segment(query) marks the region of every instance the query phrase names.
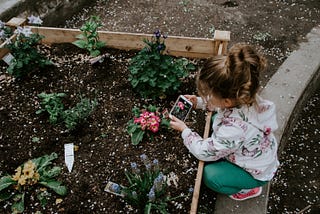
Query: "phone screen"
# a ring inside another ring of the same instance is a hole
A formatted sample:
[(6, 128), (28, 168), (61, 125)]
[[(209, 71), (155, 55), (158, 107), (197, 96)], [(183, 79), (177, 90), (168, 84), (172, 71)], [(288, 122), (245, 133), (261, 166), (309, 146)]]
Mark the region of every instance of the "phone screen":
[(179, 119), (183, 121), (185, 121), (185, 120), (187, 117), (192, 108), (192, 103), (186, 98), (182, 95), (180, 95), (174, 105), (170, 112), (171, 115), (173, 115)]

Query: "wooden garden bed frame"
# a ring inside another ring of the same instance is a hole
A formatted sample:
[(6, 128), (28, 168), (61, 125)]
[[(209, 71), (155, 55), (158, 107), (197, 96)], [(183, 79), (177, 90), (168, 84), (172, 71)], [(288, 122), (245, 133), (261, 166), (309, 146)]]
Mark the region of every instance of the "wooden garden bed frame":
[[(230, 40), (230, 31), (222, 31), (216, 30), (213, 39), (203, 38), (184, 37), (174, 36), (169, 36), (166, 40), (166, 54), (179, 57), (196, 58), (208, 58), (217, 55), (225, 54), (227, 51), (227, 47)], [(142, 39), (151, 39), (152, 34), (131, 33), (119, 32), (99, 31), (99, 36), (101, 41), (106, 42), (107, 47), (124, 50), (141, 50), (145, 45)], [(77, 35), (82, 34), (79, 29), (56, 28), (50, 27), (38, 27), (30, 26), (33, 32), (44, 36), (42, 43), (46, 44), (63, 43), (71, 43), (76, 40)], [(204, 162), (199, 160), (197, 175), (195, 181), (194, 190), (190, 213), (192, 214), (196, 214), (197, 210), (198, 202), (200, 191), (203, 170)], [(25, 24), (25, 19), (14, 18), (5, 24), (11, 27), (15, 27)], [(211, 112), (209, 112), (206, 117), (206, 121), (204, 134), (203, 138), (208, 138), (211, 120)], [(6, 43), (6, 41), (0, 45), (0, 59), (10, 51), (4, 48)], [(14, 39), (14, 35), (13, 37), (10, 39)]]
[[(173, 56), (176, 56), (192, 58), (206, 58), (217, 55), (219, 47), (223, 49), (221, 53), (226, 53), (228, 43), (230, 40), (230, 31), (222, 31), (216, 30), (213, 39), (205, 38), (182, 37), (176, 36), (169, 36), (166, 40), (166, 47), (167, 45), (166, 53)], [(145, 45), (143, 41), (144, 38), (149, 39), (154, 35), (150, 34), (132, 33), (103, 31), (98, 31), (99, 33), (100, 40), (106, 42), (107, 47), (124, 50), (141, 50)], [(79, 29), (58, 28), (48, 27), (41, 27), (29, 26), (34, 33), (38, 33), (45, 37), (41, 42), (46, 44), (61, 43), (71, 43), (76, 40), (76, 36), (82, 33)], [(5, 24), (14, 28), (21, 25), (25, 25), (25, 19), (17, 18), (13, 18)], [(4, 53), (4, 47), (6, 43), (5, 41), (4, 43), (0, 44), (0, 57), (2, 57)]]
[[(170, 36), (166, 39), (166, 47), (167, 45), (166, 53), (170, 55), (177, 56), (192, 58), (206, 58), (211, 56), (216, 55), (220, 42), (226, 44), (222, 47), (226, 48), (230, 37), (230, 32), (222, 31), (216, 31), (215, 38), (214, 39), (198, 38)], [(142, 39), (150, 39), (154, 35), (148, 34), (129, 33), (119, 32), (99, 31), (100, 40), (106, 42), (107, 47), (124, 50), (138, 50), (142, 49), (145, 45)], [(77, 29), (45, 28), (47, 27), (32, 27), (32, 31), (40, 33), (38, 34), (45, 36), (42, 42), (45, 43), (70, 43), (75, 41), (76, 36), (82, 32)]]

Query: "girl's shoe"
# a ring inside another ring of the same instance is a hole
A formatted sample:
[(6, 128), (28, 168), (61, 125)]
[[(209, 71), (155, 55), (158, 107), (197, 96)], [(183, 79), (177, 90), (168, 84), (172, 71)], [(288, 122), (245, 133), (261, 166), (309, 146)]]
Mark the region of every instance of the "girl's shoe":
[(260, 195), (262, 191), (262, 187), (258, 187), (254, 188), (250, 190), (245, 193), (240, 192), (229, 196), (231, 198), (238, 201), (242, 201), (248, 199), (256, 197)]

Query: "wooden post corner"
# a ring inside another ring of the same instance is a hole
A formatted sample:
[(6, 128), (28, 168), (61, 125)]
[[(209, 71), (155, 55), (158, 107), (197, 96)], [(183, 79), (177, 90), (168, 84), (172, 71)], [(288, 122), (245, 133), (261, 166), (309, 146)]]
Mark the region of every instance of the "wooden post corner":
[(26, 20), (27, 19), (23, 18), (14, 17), (12, 18), (7, 22), (6, 23), (7, 26), (12, 28), (16, 28), (16, 27), (25, 25), (26, 24)]

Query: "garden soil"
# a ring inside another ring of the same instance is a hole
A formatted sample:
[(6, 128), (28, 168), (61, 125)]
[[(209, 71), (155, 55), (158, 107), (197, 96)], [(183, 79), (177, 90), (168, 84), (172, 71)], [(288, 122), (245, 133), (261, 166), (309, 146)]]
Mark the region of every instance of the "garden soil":
[[(185, 79), (178, 92), (161, 100), (152, 101), (143, 99), (133, 91), (127, 79), (129, 73), (127, 67), (130, 60), (136, 53), (132, 51), (119, 51), (107, 48), (102, 51), (109, 55), (103, 62), (90, 65), (88, 53), (70, 44), (40, 46), (41, 51), (56, 64), (43, 70), (37, 70), (21, 81), (13, 78), (5, 72), (7, 66), (1, 61), (0, 80), (0, 157), (0, 175), (13, 174), (15, 169), (26, 160), (55, 152), (60, 156), (54, 163), (63, 167), (59, 180), (68, 187), (68, 195), (62, 198), (52, 193), (46, 208), (41, 207), (32, 191), (27, 192), (25, 213), (34, 213), (38, 211), (42, 213), (139, 213), (135, 209), (124, 202), (122, 198), (103, 191), (108, 180), (124, 185), (129, 185), (124, 175), (125, 168), (130, 170), (130, 164), (135, 161), (141, 166), (140, 155), (145, 153), (151, 160), (158, 159), (162, 169), (168, 174), (175, 175), (177, 184), (171, 183), (168, 190), (171, 196), (182, 195), (186, 196), (169, 203), (168, 209), (169, 213), (189, 213), (191, 198), (188, 191), (193, 186), (197, 168), (197, 160), (191, 156), (183, 145), (179, 134), (172, 130), (164, 130), (152, 140), (147, 140), (136, 146), (131, 145), (130, 137), (126, 132), (126, 124), (132, 117), (131, 108), (152, 103), (164, 108), (170, 108), (173, 102), (179, 94), (196, 93), (193, 72)], [(290, 53), (298, 48), (299, 44), (313, 27), (320, 24), (320, 2), (316, 0), (302, 1), (304, 0), (242, 1), (171, 0), (161, 1), (149, 0), (143, 1), (101, 0), (93, 3), (91, 7), (85, 8), (69, 20), (57, 20), (58, 27), (78, 28), (92, 15), (99, 15), (103, 24), (103, 30), (152, 34), (157, 28), (167, 35), (211, 38), (215, 29), (231, 31), (231, 45), (241, 41), (252, 44), (268, 58), (269, 68), (261, 76), (261, 83), (264, 85)], [(283, 165), (271, 191), (269, 213), (297, 213), (305, 208), (305, 213), (317, 213), (319, 209), (319, 179), (312, 176), (302, 177), (309, 182), (299, 187), (301, 197), (296, 197), (282, 190), (299, 186), (299, 182), (289, 186), (291, 181), (296, 179), (296, 173), (301, 174), (301, 162), (304, 166), (309, 165), (311, 175), (320, 170), (314, 161), (302, 161), (294, 152), (305, 155), (304, 160), (318, 160), (317, 153), (311, 153), (318, 147), (307, 147), (311, 150), (289, 150), (285, 157), (291, 156), (297, 169)], [(82, 98), (97, 99), (99, 104), (88, 119), (73, 132), (68, 132), (62, 124), (54, 126), (48, 122), (48, 115), (35, 113), (40, 107), (38, 94), (42, 92), (53, 93), (64, 92), (67, 96), (64, 100), (65, 107), (72, 107)], [(202, 185), (198, 213), (213, 213), (216, 194)], [(76, 144), (75, 161), (72, 171), (69, 173), (64, 163), (64, 146), (67, 142)], [(203, 134), (205, 112), (193, 111), (187, 122), (191, 128)], [(10, 204), (1, 201), (0, 213), (10, 213)], [(319, 108), (315, 108), (312, 117), (319, 117)], [(312, 141), (319, 147), (319, 138), (315, 137)], [(303, 131), (302, 136), (310, 135), (307, 129)], [(300, 200), (290, 200), (291, 196)]]

